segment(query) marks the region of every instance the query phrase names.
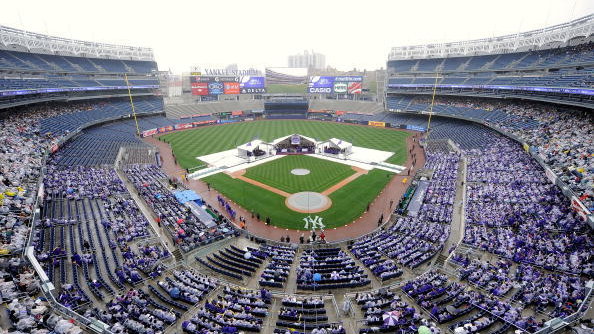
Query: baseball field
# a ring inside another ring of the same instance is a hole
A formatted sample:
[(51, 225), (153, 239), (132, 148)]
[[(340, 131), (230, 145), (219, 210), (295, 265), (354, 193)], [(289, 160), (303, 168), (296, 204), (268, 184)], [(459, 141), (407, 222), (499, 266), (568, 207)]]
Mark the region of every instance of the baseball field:
[[(298, 155), (288, 156), (246, 169), (236, 175), (221, 173), (201, 179), (234, 202), (264, 219), (269, 216), (272, 225), (283, 228), (306, 230), (312, 226), (307, 224), (307, 220), (313, 221), (327, 229), (345, 225), (355, 220), (365, 212), (367, 205), (374, 200), (391, 179), (392, 172), (376, 169), (362, 172), (346, 164), (325, 160), (311, 156)], [(406, 144), (407, 132), (389, 129), (358, 126), (346, 124), (295, 120), (245, 122), (200, 128), (163, 135), (161, 139), (170, 144), (178, 162), (184, 168), (191, 168), (204, 165), (197, 157), (231, 149), (255, 138), (270, 141), (276, 138), (296, 133), (320, 140), (324, 140), (334, 137), (351, 142), (355, 145), (395, 153), (386, 162), (401, 165), (406, 161)], [(287, 206), (286, 201), (290, 195), (304, 191), (325, 194), (331, 201), (331, 206), (322, 211), (313, 213), (299, 212)], [(296, 169), (307, 170), (308, 175), (296, 175), (291, 172)]]

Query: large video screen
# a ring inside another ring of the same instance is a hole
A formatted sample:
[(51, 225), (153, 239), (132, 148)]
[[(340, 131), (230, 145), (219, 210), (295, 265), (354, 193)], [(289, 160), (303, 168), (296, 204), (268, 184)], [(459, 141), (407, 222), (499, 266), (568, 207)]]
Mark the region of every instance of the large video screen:
[(308, 83), (308, 93), (315, 94), (362, 94), (362, 88), (363, 76), (310, 76)]
[(259, 94), (266, 93), (265, 82), (264, 77), (250, 76), (190, 76), (190, 80), (192, 95), (226, 95), (249, 94)]

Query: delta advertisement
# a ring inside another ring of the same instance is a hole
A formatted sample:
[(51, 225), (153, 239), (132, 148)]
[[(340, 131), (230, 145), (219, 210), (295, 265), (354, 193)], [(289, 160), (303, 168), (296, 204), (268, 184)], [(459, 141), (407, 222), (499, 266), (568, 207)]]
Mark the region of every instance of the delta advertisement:
[(204, 96), (223, 95), (252, 94), (259, 94), (266, 93), (265, 82), (264, 77), (258, 76), (190, 76), (190, 80), (192, 95), (200, 95)]
[(257, 94), (266, 93), (265, 82), (265, 77), (249, 76), (242, 76), (240, 82), (240, 94)]
[(309, 78), (308, 89), (308, 93), (313, 94), (362, 94), (362, 86), (363, 76), (313, 76)]

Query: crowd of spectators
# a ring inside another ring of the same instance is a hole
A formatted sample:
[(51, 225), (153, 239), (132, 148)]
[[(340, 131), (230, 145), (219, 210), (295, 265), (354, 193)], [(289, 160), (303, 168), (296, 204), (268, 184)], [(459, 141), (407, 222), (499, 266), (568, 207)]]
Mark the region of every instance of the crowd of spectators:
[[(390, 290), (384, 289), (363, 293), (357, 293), (355, 296), (355, 301), (362, 311), (365, 318), (365, 324), (369, 327), (361, 329), (360, 333), (392, 332), (409, 333), (417, 333), (420, 326), (426, 326), (432, 333), (437, 334), (441, 333), (441, 331), (435, 322), (427, 320), (416, 309), (405, 302), (402, 297)], [(389, 312), (399, 318), (392, 324), (387, 324), (384, 319), (384, 315)]]
[(271, 303), (272, 296), (268, 290), (262, 289), (258, 291), (247, 290), (225, 286), (222, 292), (217, 297), (207, 301), (190, 320), (187, 320), (182, 323), (182, 330), (187, 333), (222, 333), (233, 334), (242, 331), (259, 332), (263, 325), (263, 319), (267, 316), (269, 307)]
[(179, 315), (153, 300), (146, 292), (138, 289), (131, 289), (126, 292), (119, 295), (105, 304), (105, 309), (101, 309), (97, 307), (88, 310), (85, 314), (88, 318), (95, 318), (110, 325), (110, 331), (114, 333), (125, 333), (129, 332), (138, 333), (162, 333), (167, 326), (174, 323), (178, 319)]
[(260, 251), (268, 257), (269, 261), (262, 273), (259, 282), (260, 286), (275, 287), (282, 287), (288, 278), (289, 277), (290, 269), (295, 257), (296, 250), (295, 248), (286, 246), (270, 245), (264, 244), (260, 246)]
[[(463, 241), (471, 246), (494, 253), (517, 262), (534, 264), (548, 269), (592, 276), (594, 268), (592, 262), (594, 250), (591, 246), (593, 241), (589, 228), (584, 221), (578, 219), (571, 213), (569, 200), (559, 194), (558, 190), (545, 179), (543, 171), (518, 144), (502, 136), (485, 137), (485, 147), (467, 151), (468, 167), (467, 204), (468, 220)], [(510, 177), (512, 171), (516, 177)], [(495, 177), (483, 176), (491, 174)]]
[[(459, 256), (456, 262), (460, 264), (459, 276), (461, 280), (466, 280), (481, 289), (497, 297), (509, 297), (513, 301), (518, 301), (527, 307), (532, 306), (541, 313), (546, 313), (553, 317), (565, 317), (575, 312), (585, 298), (585, 280), (577, 275), (562, 273), (548, 272), (528, 264), (523, 264), (513, 267), (511, 261), (504, 259), (499, 259), (493, 263), (466, 256)], [(513, 295), (510, 291), (514, 291)]]
[(402, 272), (398, 265), (414, 268), (419, 266), (431, 258), (442, 248), (450, 233), (450, 225), (454, 208), (457, 174), (460, 156), (453, 152), (440, 152), (427, 152), (427, 160), (425, 168), (434, 170), (433, 176), (427, 189), (420, 209), (416, 217), (406, 216), (398, 217), (395, 222), (390, 228), (359, 238), (349, 247), (352, 253), (380, 279), (385, 280), (400, 276)]
[(513, 305), (494, 296), (473, 290), (463, 284), (450, 281), (446, 275), (432, 270), (405, 283), (402, 290), (420, 306), (426, 309), (435, 321), (442, 323), (453, 321), (473, 311), (485, 312), (485, 316), (491, 319), (480, 323), (485, 326), (490, 325), (495, 321), (499, 321), (523, 331), (534, 332), (543, 326), (544, 320), (537, 321), (535, 315), (527, 315), (524, 311), (524, 307), (520, 305)]
[(301, 255), (299, 268), (297, 270), (297, 282), (298, 288), (308, 290), (331, 289), (364, 286), (370, 283), (369, 279), (362, 268), (359, 267), (351, 257), (339, 248), (326, 248), (322, 249), (305, 250)]
[(191, 212), (190, 208), (180, 203), (175, 197), (171, 189), (168, 188), (168, 178), (159, 167), (152, 165), (130, 165), (125, 167), (124, 171), (127, 177), (132, 183), (137, 191), (151, 208), (157, 217), (158, 224), (165, 227), (172, 237), (177, 246), (184, 252), (187, 252), (209, 242), (213, 241), (233, 233), (231, 225), (223, 219), (219, 219), (218, 224), (214, 226), (208, 226)]
[[(515, 135), (525, 141), (536, 150), (542, 159), (552, 168), (553, 172), (575, 192), (590, 211), (594, 211), (594, 116), (591, 112), (552, 106), (554, 105), (532, 102), (518, 102), (498, 101), (457, 97), (437, 97), (434, 102), (439, 105), (445, 105), (469, 107), (482, 111), (499, 110), (516, 117), (501, 120), (489, 119), (488, 115), (476, 117)], [(413, 103), (430, 103), (431, 99), (424, 97), (414, 99)], [(520, 128), (516, 125), (523, 120), (536, 125)]]

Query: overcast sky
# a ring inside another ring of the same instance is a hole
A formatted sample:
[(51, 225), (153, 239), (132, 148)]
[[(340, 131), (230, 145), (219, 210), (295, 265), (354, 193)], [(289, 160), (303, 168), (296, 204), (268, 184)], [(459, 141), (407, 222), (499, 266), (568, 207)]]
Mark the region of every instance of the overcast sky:
[(3, 1), (0, 13), (0, 24), (7, 26), (64, 37), (110, 43), (152, 47), (160, 69), (186, 73), (191, 66), (220, 67), (236, 62), (241, 68), (253, 66), (262, 69), (267, 66), (287, 66), (287, 56), (308, 49), (325, 54), (327, 64), (342, 70), (384, 67), (391, 46), (454, 41), (495, 36), (535, 29), (568, 21), (594, 12), (594, 0), (406, 0), (377, 1), (373, 0), (226, 0), (160, 1), (112, 0), (93, 1), (39, 0)]

